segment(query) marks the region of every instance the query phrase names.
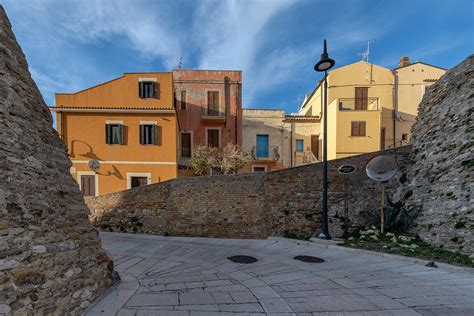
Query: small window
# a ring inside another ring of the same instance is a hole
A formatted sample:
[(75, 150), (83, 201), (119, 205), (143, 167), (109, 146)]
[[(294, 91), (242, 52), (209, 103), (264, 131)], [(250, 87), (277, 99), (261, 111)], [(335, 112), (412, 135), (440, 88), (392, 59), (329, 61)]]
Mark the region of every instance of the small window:
[(145, 145), (152, 145), (156, 144), (157, 134), (157, 130), (156, 125), (152, 124), (141, 124), (140, 127), (140, 144)]
[(402, 134), (402, 139), (403, 141), (407, 141), (408, 139), (408, 134)]
[(121, 124), (106, 124), (106, 144), (123, 144), (123, 125)]
[(364, 121), (352, 121), (351, 124), (351, 136), (366, 136), (366, 122)]
[(180, 103), (181, 107), (180, 105), (181, 110), (185, 110), (187, 109), (186, 98), (186, 91), (181, 91), (181, 99)]
[(191, 133), (181, 133), (181, 157), (186, 158), (190, 158), (191, 156)]
[(131, 177), (131, 188), (134, 188), (144, 186), (148, 184), (148, 180), (147, 177)]
[(266, 167), (264, 166), (253, 166), (252, 169), (253, 172), (264, 172), (266, 171)]
[(296, 142), (296, 152), (304, 152), (304, 140), (302, 139), (297, 139)]
[(156, 98), (157, 94), (157, 82), (149, 81), (140, 81), (139, 84), (139, 97), (142, 98)]

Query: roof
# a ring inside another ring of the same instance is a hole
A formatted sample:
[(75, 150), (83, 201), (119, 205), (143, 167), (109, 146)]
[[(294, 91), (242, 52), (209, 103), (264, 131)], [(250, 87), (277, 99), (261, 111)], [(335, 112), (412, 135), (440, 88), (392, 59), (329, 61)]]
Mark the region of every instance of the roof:
[(160, 113), (174, 113), (176, 109), (172, 108), (146, 107), (79, 107), (67, 107), (59, 106), (55, 107), (50, 105), (50, 110), (57, 112), (129, 112), (127, 113), (133, 112), (137, 112)]
[(422, 64), (432, 67), (444, 70), (448, 70), (447, 69), (437, 66), (423, 62), (419, 61), (415, 61), (417, 62), (414, 62), (404, 66), (401, 66), (393, 69), (395, 70), (408, 67), (416, 64)]
[(286, 115), (284, 119), (284, 121), (297, 121), (312, 122), (316, 122), (320, 121), (320, 117), (318, 116), (313, 116), (295, 115)]

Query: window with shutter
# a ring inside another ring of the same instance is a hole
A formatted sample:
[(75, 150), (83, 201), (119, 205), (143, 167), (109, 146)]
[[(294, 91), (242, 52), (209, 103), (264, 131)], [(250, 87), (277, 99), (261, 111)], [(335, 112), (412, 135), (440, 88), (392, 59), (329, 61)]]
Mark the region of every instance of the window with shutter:
[(217, 91), (208, 91), (208, 115), (212, 116), (216, 116), (219, 115), (219, 92)]
[(190, 158), (191, 156), (191, 133), (181, 133), (181, 157), (186, 158)]
[(140, 124), (140, 144), (147, 145), (152, 145), (156, 144), (157, 135), (157, 129), (156, 125), (152, 124)]
[(355, 110), (367, 110), (368, 102), (368, 87), (356, 87), (355, 90)]
[(121, 124), (106, 124), (106, 143), (109, 144), (123, 144), (123, 125)]
[(366, 136), (366, 122), (364, 121), (352, 121), (351, 124), (351, 136)]
[(220, 147), (219, 134), (220, 130), (216, 129), (208, 129), (207, 132), (207, 139), (208, 147)]
[(157, 86), (158, 88), (157, 82), (149, 81), (140, 81), (139, 84), (139, 97), (142, 98), (156, 98), (157, 94)]

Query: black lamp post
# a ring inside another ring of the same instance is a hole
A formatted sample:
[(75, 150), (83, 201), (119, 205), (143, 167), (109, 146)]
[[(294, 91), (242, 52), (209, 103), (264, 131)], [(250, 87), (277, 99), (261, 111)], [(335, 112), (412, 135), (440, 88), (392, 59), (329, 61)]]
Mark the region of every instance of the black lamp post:
[(329, 233), (328, 222), (328, 174), (327, 151), (327, 71), (335, 65), (335, 60), (331, 59), (327, 52), (327, 47), (326, 40), (324, 40), (324, 50), (319, 61), (318, 61), (314, 67), (315, 71), (325, 73), (324, 78), (324, 94), (323, 117), (323, 185), (322, 208), (322, 214), (321, 231), (317, 237), (320, 239), (332, 239)]

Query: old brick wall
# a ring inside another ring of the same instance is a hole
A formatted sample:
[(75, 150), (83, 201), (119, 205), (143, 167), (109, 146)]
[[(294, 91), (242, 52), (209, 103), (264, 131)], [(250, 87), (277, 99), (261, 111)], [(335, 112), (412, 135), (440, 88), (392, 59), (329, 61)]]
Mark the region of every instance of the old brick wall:
[(52, 126), (52, 117), (37, 87), (31, 78), (25, 57), (13, 34), (10, 23), (4, 10), (0, 4), (0, 231), (0, 315), (64, 315), (77, 314), (106, 289), (112, 282), (112, 262), (102, 248), (98, 233), (88, 220), (88, 211), (81, 193), (69, 172), (71, 164), (67, 157), (65, 148)]
[[(270, 235), (308, 237), (318, 229), (320, 220), (321, 198), (322, 164), (318, 163), (266, 173), (260, 173), (184, 178), (87, 199), (87, 203), (91, 210), (91, 219), (96, 226), (106, 230), (164, 235), (247, 238), (266, 238)], [(342, 236), (345, 224), (350, 229), (377, 223), (377, 208), (380, 200), (380, 186), (365, 175), (365, 162), (376, 153), (359, 156), (331, 161), (329, 167), (329, 182), (330, 228), (333, 236)], [(403, 167), (406, 163), (410, 150), (410, 146), (377, 153), (395, 156)], [(348, 176), (340, 175), (336, 169), (343, 164), (354, 164), (358, 171)], [(344, 221), (345, 211), (344, 205), (346, 188), (349, 193), (348, 200), (348, 222)], [(387, 191), (398, 185), (398, 177), (390, 181)]]

